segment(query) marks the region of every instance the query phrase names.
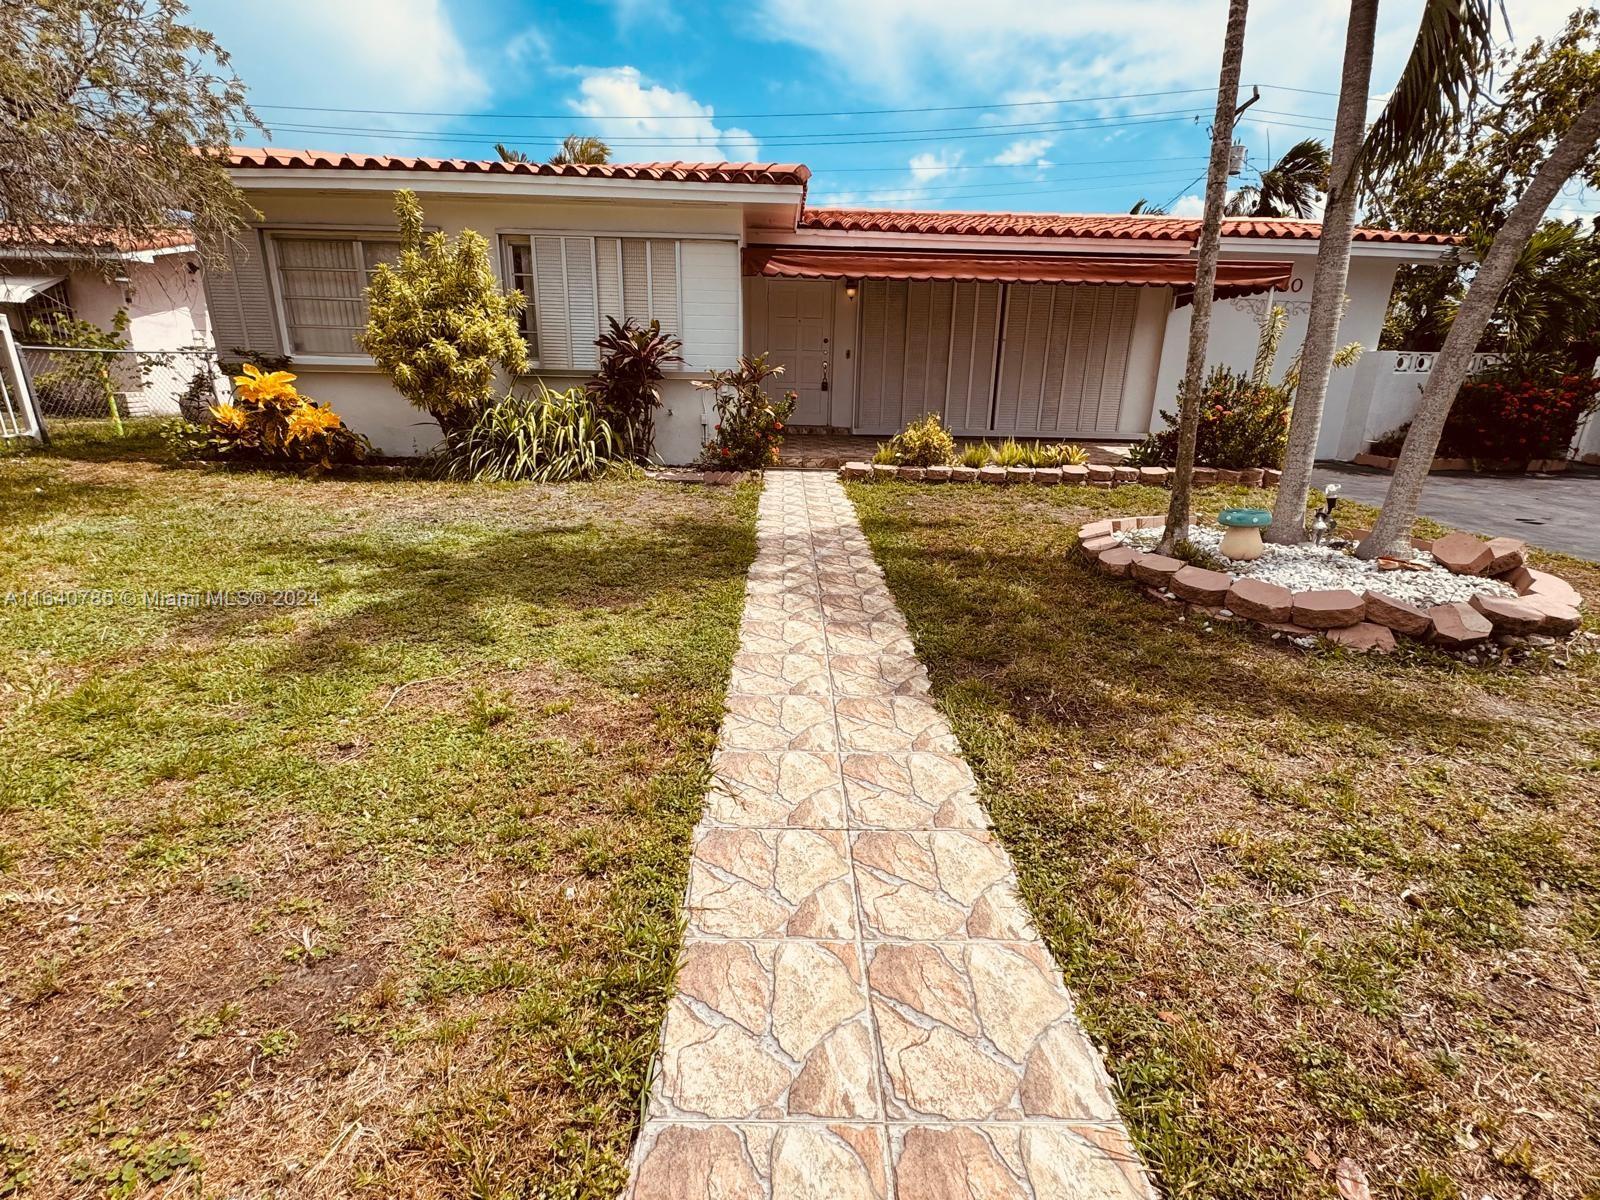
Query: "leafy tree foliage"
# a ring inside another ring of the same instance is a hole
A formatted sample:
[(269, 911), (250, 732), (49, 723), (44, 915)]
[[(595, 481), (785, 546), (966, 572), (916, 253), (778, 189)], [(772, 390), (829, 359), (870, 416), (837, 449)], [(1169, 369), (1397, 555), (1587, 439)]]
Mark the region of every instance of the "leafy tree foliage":
[(215, 249), (243, 224), (244, 205), (218, 158), (246, 127), (260, 128), (225, 52), (210, 34), (181, 22), (186, 10), (180, 0), (9, 0), (0, 5), (0, 221), (22, 230), (45, 230), (83, 259), (109, 261), (126, 240), (187, 224), (194, 228), (202, 246)]
[(493, 397), (498, 369), (519, 374), (527, 367), (527, 353), (517, 318), (525, 299), (520, 292), (502, 293), (492, 272), (485, 238), (469, 229), (453, 239), (440, 230), (423, 236), (423, 211), (413, 191), (401, 190), (394, 199), (402, 246), (399, 261), (376, 267), (367, 291), (370, 318), (359, 341), (407, 400), (430, 415), (446, 434), (471, 422)]
[[(1371, 224), (1455, 233), (1465, 236), (1467, 254), (1454, 256), (1438, 267), (1401, 269), (1383, 334), (1385, 348), (1439, 349), (1472, 274), (1471, 260), (1479, 260), (1557, 138), (1572, 122), (1583, 102), (1600, 90), (1600, 9), (1575, 11), (1559, 36), (1534, 41), (1521, 55), (1503, 52), (1497, 66), (1502, 79), (1494, 95), (1481, 95), (1456, 139), (1383, 183), (1373, 198)], [(1479, 348), (1507, 352), (1538, 369), (1588, 370), (1600, 348), (1600, 239), (1593, 221), (1563, 221), (1545, 220), (1524, 251)], [(1600, 163), (1591, 156), (1580, 176), (1592, 186), (1600, 182)]]

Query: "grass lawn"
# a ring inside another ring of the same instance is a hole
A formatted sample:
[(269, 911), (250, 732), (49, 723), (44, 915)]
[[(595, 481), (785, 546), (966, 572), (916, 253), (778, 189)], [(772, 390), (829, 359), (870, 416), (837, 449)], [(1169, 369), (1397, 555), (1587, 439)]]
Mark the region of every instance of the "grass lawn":
[[(1375, 660), (1283, 649), (1232, 626), (1184, 623), (1126, 583), (1102, 578), (1071, 552), (1077, 525), (1098, 515), (1164, 512), (1166, 494), (1140, 489), (961, 488), (859, 483), (849, 490), (1003, 838), (1017, 860), (1026, 897), (1109, 1058), (1132, 1129), (1171, 1197), (1333, 1197), (1338, 1161), (1353, 1158), (1378, 1196), (1425, 1200), (1600, 1196), (1600, 666), (1590, 655), (1569, 670), (1479, 672), (1421, 650)], [(1585, 591), (1591, 614), (1600, 608), (1600, 568), (1574, 560), (1534, 556)], [(1201, 493), (1206, 510), (1263, 496), (1229, 488)]]
[[(678, 944), (678, 908), (754, 544), (755, 489), (688, 489), (643, 483), (479, 488), (403, 480), (309, 481), (263, 474), (172, 470), (127, 457), (130, 444), (0, 458), (0, 592), (126, 589), (137, 597), (111, 606), (5, 607), (0, 640), (0, 1196), (616, 1196)], [(302, 589), (320, 602), (286, 607), (146, 607), (143, 593)]]

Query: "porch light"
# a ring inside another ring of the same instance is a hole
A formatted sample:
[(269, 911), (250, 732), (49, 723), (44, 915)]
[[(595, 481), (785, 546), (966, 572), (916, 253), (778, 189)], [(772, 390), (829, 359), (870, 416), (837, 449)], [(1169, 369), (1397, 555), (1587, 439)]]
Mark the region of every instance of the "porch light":
[(125, 271), (119, 271), (113, 280), (114, 284), (120, 288), (123, 296), (123, 303), (128, 304), (133, 302), (133, 291), (132, 280)]
[(846, 279), (845, 290), (847, 298), (852, 301), (856, 299), (859, 285), (859, 281), (855, 279)]

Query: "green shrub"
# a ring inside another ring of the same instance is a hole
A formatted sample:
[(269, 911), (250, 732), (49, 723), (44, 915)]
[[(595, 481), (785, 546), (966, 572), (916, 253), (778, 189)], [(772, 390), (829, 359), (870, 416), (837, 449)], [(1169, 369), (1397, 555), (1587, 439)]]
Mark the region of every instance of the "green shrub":
[[(1219, 365), (1208, 375), (1202, 392), (1195, 462), (1200, 465), (1229, 469), (1281, 466), (1286, 447), (1292, 394), (1286, 388), (1256, 381)], [(1126, 462), (1133, 466), (1175, 466), (1177, 454), (1177, 416), (1165, 410), (1160, 413), (1169, 426), (1132, 447)]]
[(960, 449), (956, 459), (958, 465), (971, 468), (980, 468), (989, 464), (993, 459), (994, 451), (985, 440), (980, 443), (970, 443)]
[(930, 413), (912, 422), (890, 441), (897, 464), (917, 467), (940, 466), (950, 463), (956, 451), (954, 439), (942, 425), (939, 413)]
[[(1581, 421), (1600, 404), (1600, 379), (1584, 376), (1529, 378), (1504, 371), (1487, 373), (1464, 383), (1448, 415), (1436, 451), (1437, 456), (1485, 462), (1520, 462), (1566, 457)], [(1373, 441), (1372, 452), (1384, 455), (1398, 455), (1410, 426), (1405, 424)]]
[(654, 410), (662, 404), (660, 386), (666, 365), (684, 362), (679, 354), (681, 340), (661, 330), (659, 321), (653, 320), (645, 327), (632, 318), (620, 324), (608, 315), (608, 330), (594, 342), (601, 353), (599, 370), (587, 385), (597, 415), (611, 427), (618, 444), (618, 456), (638, 462), (646, 461), (653, 450)]
[(993, 453), (992, 460), (995, 465), (1008, 468), (1029, 465), (1030, 457), (1030, 450), (1013, 439), (1008, 437)]
[(536, 391), (509, 394), (480, 410), (470, 423), (446, 433), (445, 440), (433, 457), (434, 470), (442, 478), (480, 482), (553, 482), (594, 479), (615, 465), (617, 442), (608, 423), (598, 416), (588, 392), (580, 386), (556, 392), (541, 383)]
[(899, 460), (893, 442), (877, 443), (871, 462), (880, 465), (897, 465)]
[(401, 246), (399, 261), (376, 266), (367, 289), (369, 321), (358, 342), (410, 403), (428, 413), (446, 433), (471, 424), (491, 402), (499, 369), (520, 375), (527, 367), (527, 352), (517, 317), (525, 300), (520, 292), (502, 293), (491, 270), (486, 239), (469, 229), (453, 240), (443, 232), (423, 233), (423, 211), (414, 193), (403, 189), (394, 196)]
[(758, 469), (777, 463), (784, 424), (792, 413), (798, 396), (791, 390), (775, 401), (764, 389), (763, 383), (784, 373), (784, 366), (769, 363), (765, 353), (753, 357), (741, 356), (734, 369), (709, 372), (709, 380), (695, 381), (694, 386), (713, 393), (718, 417), (716, 437), (703, 448), (702, 465), (740, 470)]

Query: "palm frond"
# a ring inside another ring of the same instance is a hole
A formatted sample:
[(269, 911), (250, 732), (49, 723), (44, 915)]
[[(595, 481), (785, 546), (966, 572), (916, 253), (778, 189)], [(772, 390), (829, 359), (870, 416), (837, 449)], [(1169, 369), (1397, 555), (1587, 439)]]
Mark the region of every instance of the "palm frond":
[(1438, 150), (1445, 144), (1481, 90), (1493, 58), (1492, 21), (1493, 0), (1426, 0), (1416, 40), (1402, 73), (1378, 119), (1368, 131), (1354, 168), (1371, 181)]
[(494, 147), (497, 155), (501, 161), (508, 163), (527, 163), (531, 161), (526, 152), (509, 147), (502, 143), (497, 142)]
[(1263, 172), (1256, 211), (1251, 215), (1310, 217), (1315, 213), (1317, 196), (1327, 190), (1331, 160), (1329, 148), (1318, 139), (1308, 138), (1294, 145), (1267, 171)]
[(569, 135), (563, 139), (560, 150), (549, 160), (551, 164), (559, 165), (570, 164), (604, 164), (610, 161), (610, 147), (602, 139), (592, 136)]

